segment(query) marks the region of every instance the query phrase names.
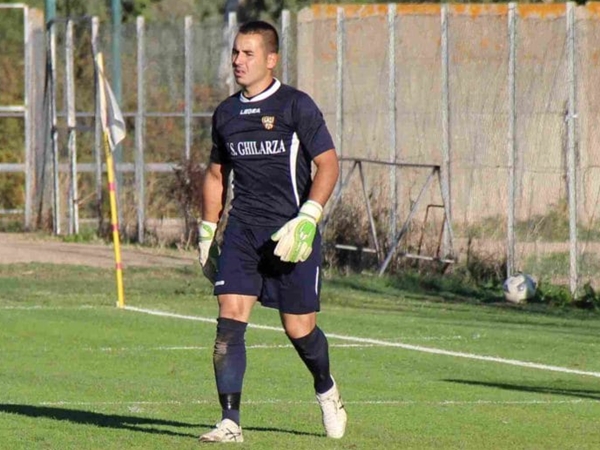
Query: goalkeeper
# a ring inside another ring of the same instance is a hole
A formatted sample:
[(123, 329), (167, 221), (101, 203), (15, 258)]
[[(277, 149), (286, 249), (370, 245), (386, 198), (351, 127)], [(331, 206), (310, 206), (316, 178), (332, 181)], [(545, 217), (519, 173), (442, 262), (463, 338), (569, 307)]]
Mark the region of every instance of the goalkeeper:
[[(232, 66), (234, 77), (241, 90), (223, 101), (214, 112), (212, 126), (213, 145), (203, 187), (199, 250), (199, 258), (204, 274), (213, 282), (219, 308), (213, 363), (222, 417), (216, 428), (199, 437), (201, 442), (241, 442), (240, 407), (246, 362), (245, 333), (253, 306), (258, 301), (264, 306), (277, 309), (286, 334), (313, 377), (315, 390), (327, 436), (340, 439), (345, 432), (346, 415), (337, 386), (331, 376), (327, 338), (317, 325), (316, 314), (320, 308), (319, 296), (321, 284), (321, 239), (317, 225), (338, 178), (339, 168), (335, 149), (321, 112), (308, 95), (280, 82), (272, 75), (278, 61), (278, 37), (275, 28), (266, 22), (254, 21), (240, 26), (232, 48)], [(213, 237), (224, 208), (230, 171), (233, 171), (233, 196), (219, 254)], [(313, 163), (316, 170), (313, 178), (311, 171)]]

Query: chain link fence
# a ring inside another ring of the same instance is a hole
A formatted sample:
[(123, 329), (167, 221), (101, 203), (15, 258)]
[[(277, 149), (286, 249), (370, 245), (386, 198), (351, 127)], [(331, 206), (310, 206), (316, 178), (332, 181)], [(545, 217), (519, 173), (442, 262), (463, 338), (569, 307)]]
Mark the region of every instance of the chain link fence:
[[(450, 214), (455, 236), (453, 250), (461, 259), (477, 258), (510, 273), (525, 271), (540, 279), (569, 284), (573, 291), (597, 277), (598, 201), (597, 147), (599, 143), (596, 122), (600, 100), (596, 91), (599, 60), (597, 47), (600, 19), (598, 4), (564, 4), (542, 5), (378, 5), (338, 7), (318, 4), (300, 13), (298, 35), (299, 87), (311, 93), (322, 107), (337, 138), (338, 151), (345, 156), (403, 163), (440, 164), (443, 175), (441, 191), (433, 188), (425, 204), (439, 205), (447, 194), (446, 214)], [(367, 178), (371, 195), (379, 204), (381, 229), (395, 230), (395, 218), (405, 217), (414, 203), (424, 175), (410, 168), (373, 167)], [(415, 217), (414, 233), (403, 241), (400, 252), (410, 253), (420, 240), (427, 210)], [(430, 241), (434, 244), (443, 219), (439, 215), (433, 219)], [(347, 202), (357, 201), (356, 189), (349, 189)], [(369, 239), (363, 222), (362, 240)]]
[[(418, 165), (441, 167), (441, 181), (430, 184), (398, 253), (436, 253), (466, 258), (477, 257), (510, 273), (523, 270), (541, 279), (570, 284), (572, 291), (596, 277), (600, 183), (598, 144), (600, 53), (600, 7), (593, 2), (581, 7), (569, 3), (541, 5), (466, 5), (402, 4), (351, 6), (317, 5), (281, 19), (283, 60), (277, 75), (311, 94), (323, 110), (342, 162), (342, 180), (357, 157), (391, 164), (363, 164), (367, 196), (373, 203), (374, 224), (384, 248), (391, 245), (400, 225), (413, 208), (429, 173)], [(187, 160), (206, 161), (210, 144), (210, 115), (217, 104), (229, 94), (229, 46), (235, 21), (195, 21), (192, 17), (176, 23), (147, 23), (141, 19), (122, 28), (122, 105), (129, 128), (118, 167), (123, 230), (142, 241), (163, 232), (172, 223), (175, 235), (181, 234), (182, 206), (174, 194), (174, 168)], [(57, 115), (60, 210), (47, 197), (53, 190), (51, 145), (36, 143), (35, 214), (58, 215), (65, 231), (70, 220), (66, 205), (76, 200), (82, 220), (99, 221), (106, 204), (99, 184), (92, 53), (94, 34), (91, 20), (76, 21), (74, 42), (77, 184), (80, 188), (75, 199), (67, 198), (74, 172), (70, 172), (69, 133), (65, 105), (67, 96), (66, 21), (56, 21), (55, 96)], [(345, 237), (358, 247), (370, 246), (371, 234), (359, 180), (350, 180), (340, 203), (354, 220)], [(107, 73), (111, 74), (110, 27), (99, 23), (96, 48), (106, 53)], [(451, 243), (443, 226), (445, 214), (450, 217), (455, 239)], [(34, 60), (36, 72), (44, 72), (44, 64)]]

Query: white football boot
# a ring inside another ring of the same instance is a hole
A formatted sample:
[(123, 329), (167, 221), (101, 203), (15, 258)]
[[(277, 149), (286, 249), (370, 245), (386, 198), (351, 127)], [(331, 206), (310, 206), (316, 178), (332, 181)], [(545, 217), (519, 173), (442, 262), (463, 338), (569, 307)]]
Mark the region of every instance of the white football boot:
[(229, 419), (224, 419), (218, 423), (214, 429), (209, 432), (204, 434), (199, 437), (199, 442), (206, 442), (215, 443), (219, 442), (228, 443), (233, 442), (242, 443), (243, 439), (242, 428), (233, 421)]
[(326, 392), (321, 394), (317, 393), (316, 397), (322, 411), (322, 416), (323, 424), (325, 428), (327, 437), (338, 439), (342, 438), (345, 432), (347, 420), (347, 414), (336, 384), (334, 380), (334, 384), (332, 388)]

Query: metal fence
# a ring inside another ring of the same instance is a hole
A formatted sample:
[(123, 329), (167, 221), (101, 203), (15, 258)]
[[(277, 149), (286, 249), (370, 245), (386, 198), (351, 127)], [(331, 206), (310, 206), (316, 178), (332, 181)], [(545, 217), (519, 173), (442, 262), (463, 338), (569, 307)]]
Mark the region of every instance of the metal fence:
[[(455, 244), (459, 257), (476, 254), (481, 258), (506, 262), (507, 272), (525, 271), (539, 278), (569, 284), (573, 293), (587, 281), (597, 280), (600, 194), (596, 151), (600, 143), (595, 125), (600, 105), (597, 90), (599, 73), (600, 4), (510, 5), (407, 5), (403, 4), (338, 6), (316, 5), (301, 12), (298, 19), (298, 86), (312, 94), (323, 109), (337, 141), (336, 146), (344, 158), (367, 158), (399, 163), (434, 164), (441, 165), (443, 189), (450, 200), (448, 209), (455, 234)], [(422, 173), (374, 166), (366, 175), (386, 217), (390, 234), (396, 231), (395, 219), (407, 216), (422, 184)], [(439, 203), (439, 193), (430, 193), (431, 203)], [(408, 238), (404, 251), (411, 252)], [(351, 193), (345, 201), (353, 202)]]
[[(510, 5), (475, 5), (402, 4), (334, 6), (318, 4), (291, 17), (286, 11), (281, 19), (283, 55), (279, 76), (311, 94), (323, 110), (340, 155), (348, 160), (342, 166), (342, 179), (356, 157), (392, 163), (364, 165), (378, 224), (391, 244), (411, 210), (427, 176), (410, 165), (439, 165), (442, 189), (427, 193), (427, 203), (447, 205), (445, 212), (428, 218), (439, 231), (447, 213), (454, 231), (454, 249), (459, 259), (470, 253), (506, 261), (507, 272), (525, 271), (539, 278), (568, 283), (574, 293), (585, 281), (594, 279), (600, 264), (598, 223), (600, 180), (597, 152), (600, 140), (596, 125), (600, 114), (600, 46), (600, 4)], [(218, 21), (199, 23), (188, 17), (180, 23), (146, 23), (143, 19), (122, 28), (123, 82), (122, 104), (129, 130), (119, 165), (122, 224), (144, 241), (156, 218), (181, 218), (181, 211), (169, 192), (173, 168), (188, 158), (205, 159), (209, 144), (210, 112), (232, 89), (227, 61), (236, 18), (232, 15), (228, 25)], [(74, 232), (78, 213), (84, 219), (99, 220), (102, 198), (99, 140), (95, 121), (91, 48), (110, 49), (109, 28), (90, 20), (73, 22), (74, 41), (67, 40), (68, 21), (57, 21), (53, 27), (56, 40), (54, 98), (56, 105), (74, 104), (76, 121), (68, 123), (68, 107), (57, 107), (55, 150), (49, 144), (30, 152), (35, 158), (36, 182), (26, 189), (26, 225), (32, 225), (32, 217), (47, 212), (53, 216), (55, 232)], [(352, 185), (340, 201), (351, 204), (356, 198)], [(69, 83), (66, 72), (71, 63), (78, 75)], [(53, 176), (41, 177), (53, 165), (59, 169)], [(400, 252), (411, 253), (409, 237)], [(369, 239), (367, 217), (364, 213), (365, 239)], [(61, 207), (77, 203), (79, 212)], [(414, 222), (424, 221), (423, 216), (414, 215)], [(69, 44), (75, 62), (69, 62)]]
[[(144, 243), (148, 231), (159, 233), (169, 219), (181, 217), (181, 206), (172, 198), (173, 170), (191, 159), (206, 161), (210, 141), (210, 117), (217, 104), (236, 89), (229, 65), (230, 46), (237, 26), (235, 14), (230, 14), (226, 24), (219, 19), (196, 22), (190, 16), (178, 23), (148, 23), (140, 16), (134, 24), (123, 25), (121, 33), (122, 73), (122, 106), (128, 127), (128, 135), (118, 155), (116, 167), (119, 195), (119, 220), (126, 234)], [(28, 18), (33, 10), (24, 5), (5, 5), (20, 11), (24, 25), (20, 59), (24, 61), (24, 97), (20, 106), (6, 106), (0, 109), (1, 116), (25, 118), (23, 151), (17, 161), (0, 164), (0, 175), (25, 174), (25, 201), (22, 208), (0, 211), (1, 214), (23, 214), (25, 229), (32, 229), (50, 221), (55, 234), (78, 234), (81, 222), (96, 222), (103, 227), (103, 204), (105, 200), (101, 140), (96, 108), (93, 54), (100, 51), (106, 54), (107, 73), (112, 73), (112, 34), (109, 26), (104, 26), (95, 18), (57, 18), (45, 26), (38, 10), (34, 26)], [(291, 67), (292, 49), (290, 14), (285, 10), (279, 23), (282, 34), (282, 63), (278, 74), (284, 82), (292, 81)], [(27, 99), (33, 93), (38, 100), (35, 105)], [(31, 39), (31, 27), (37, 30), (37, 39)], [(173, 232), (180, 233), (180, 226), (176, 222)], [(33, 134), (39, 136), (34, 143), (30, 138)], [(29, 119), (35, 112), (36, 121)]]
[[(17, 61), (23, 61), (21, 72), (23, 83), (23, 89), (18, 97), (9, 98), (10, 104), (0, 105), (0, 119), (19, 119), (21, 123), (23, 142), (22, 141), (23, 157), (13, 162), (4, 162), (5, 158), (0, 159), (0, 173), (12, 174), (19, 173), (32, 173), (30, 165), (31, 161), (26, 150), (31, 148), (32, 144), (31, 139), (32, 132), (31, 125), (31, 104), (30, 97), (31, 93), (28, 88), (31, 84), (31, 76), (32, 46), (28, 44), (31, 38), (32, 33), (30, 25), (29, 8), (24, 4), (0, 4), (0, 12), (8, 22), (14, 21), (18, 26), (13, 27), (20, 31), (21, 45), (16, 46), (16, 54), (10, 54), (14, 47), (6, 46), (4, 58), (13, 58)], [(10, 208), (4, 206), (4, 201), (0, 205), (0, 214), (17, 214), (25, 212), (24, 222), (30, 223), (32, 207), (31, 192), (31, 177), (25, 177), (24, 209)]]

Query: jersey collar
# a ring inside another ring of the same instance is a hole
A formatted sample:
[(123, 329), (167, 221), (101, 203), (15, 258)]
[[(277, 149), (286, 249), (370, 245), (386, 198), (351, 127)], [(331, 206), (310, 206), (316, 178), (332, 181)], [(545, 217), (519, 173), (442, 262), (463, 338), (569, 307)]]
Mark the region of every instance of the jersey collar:
[(259, 94), (249, 98), (245, 97), (241, 91), (239, 96), (241, 103), (250, 103), (260, 101), (266, 99), (272, 95), (278, 90), (281, 85), (281, 83), (278, 79), (274, 78), (274, 82), (264, 91)]

